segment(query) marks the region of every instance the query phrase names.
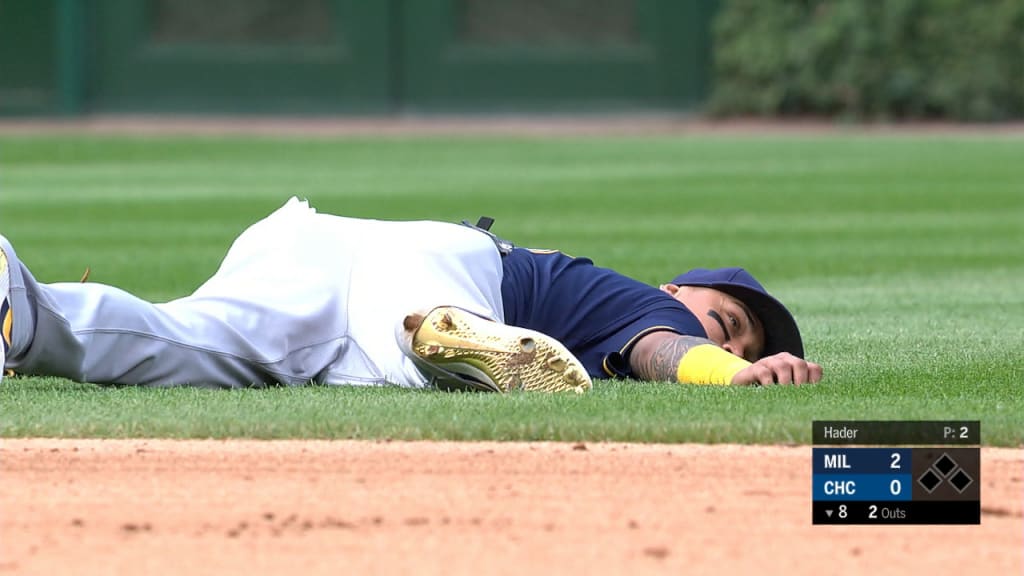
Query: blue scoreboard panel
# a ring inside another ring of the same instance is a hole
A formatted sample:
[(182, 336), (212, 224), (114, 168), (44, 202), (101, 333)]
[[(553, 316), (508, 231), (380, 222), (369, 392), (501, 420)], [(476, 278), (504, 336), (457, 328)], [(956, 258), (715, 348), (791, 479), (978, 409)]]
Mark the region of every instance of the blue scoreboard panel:
[(814, 524), (980, 524), (980, 481), (980, 421), (814, 421), (813, 426), (812, 518)]

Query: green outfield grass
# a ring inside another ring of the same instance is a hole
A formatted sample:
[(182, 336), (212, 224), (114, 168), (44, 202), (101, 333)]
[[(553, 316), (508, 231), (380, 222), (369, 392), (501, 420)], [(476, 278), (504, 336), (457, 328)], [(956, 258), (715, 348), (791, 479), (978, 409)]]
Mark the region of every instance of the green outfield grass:
[(213, 273), (235, 235), (293, 195), (307, 198), (323, 212), (388, 219), (470, 220), (484, 214), (496, 217), (495, 231), (524, 246), (563, 249), (656, 285), (691, 267), (744, 265), (791, 307), (805, 334), (808, 357), (824, 365), (826, 377), (819, 386), (748, 389), (598, 381), (592, 394), (582, 396), (449, 394), (429, 391), (316, 387), (233, 391), (105, 388), (45, 378), (5, 379), (0, 386), (0, 436), (15, 436), (471, 439), (674, 442), (809, 442), (814, 419), (980, 419), (986, 445), (1024, 445), (1024, 138), (1017, 136), (861, 136), (596, 138), (308, 139), (0, 137), (0, 227), (41, 281), (77, 280), (88, 265), (92, 281), (114, 284), (156, 302), (185, 295)]

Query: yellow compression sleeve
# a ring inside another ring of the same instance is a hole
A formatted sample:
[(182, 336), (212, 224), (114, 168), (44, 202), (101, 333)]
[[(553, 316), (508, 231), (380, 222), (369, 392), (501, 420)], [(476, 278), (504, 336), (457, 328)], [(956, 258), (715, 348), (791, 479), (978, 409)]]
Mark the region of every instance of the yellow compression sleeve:
[(736, 374), (752, 364), (730, 353), (723, 349), (711, 344), (703, 344), (691, 348), (682, 358), (677, 369), (677, 380), (681, 383), (711, 385), (729, 385)]

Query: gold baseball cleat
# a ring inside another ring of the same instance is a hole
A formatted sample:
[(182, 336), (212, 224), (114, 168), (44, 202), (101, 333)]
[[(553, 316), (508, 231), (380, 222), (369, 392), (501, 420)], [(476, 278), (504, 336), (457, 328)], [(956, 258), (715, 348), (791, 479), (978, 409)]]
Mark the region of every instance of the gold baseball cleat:
[(468, 380), (469, 387), (498, 392), (509, 392), (515, 390), (554, 392), (567, 391), (583, 393), (592, 388), (592, 381), (579, 360), (563, 345), (555, 339), (539, 332), (491, 321), (456, 307), (444, 306), (432, 309), (426, 316), (416, 314), (405, 317), (404, 329), (412, 334), (412, 352), (423, 361), (460, 380)]

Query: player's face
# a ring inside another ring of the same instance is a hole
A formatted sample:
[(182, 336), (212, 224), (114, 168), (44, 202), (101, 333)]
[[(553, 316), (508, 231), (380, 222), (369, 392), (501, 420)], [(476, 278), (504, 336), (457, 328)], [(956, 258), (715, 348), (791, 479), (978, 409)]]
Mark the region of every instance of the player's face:
[(732, 296), (711, 288), (683, 286), (679, 287), (668, 283), (660, 288), (684, 304), (701, 322), (709, 339), (731, 353), (752, 362), (759, 359), (764, 349), (764, 333), (762, 324), (744, 303)]

